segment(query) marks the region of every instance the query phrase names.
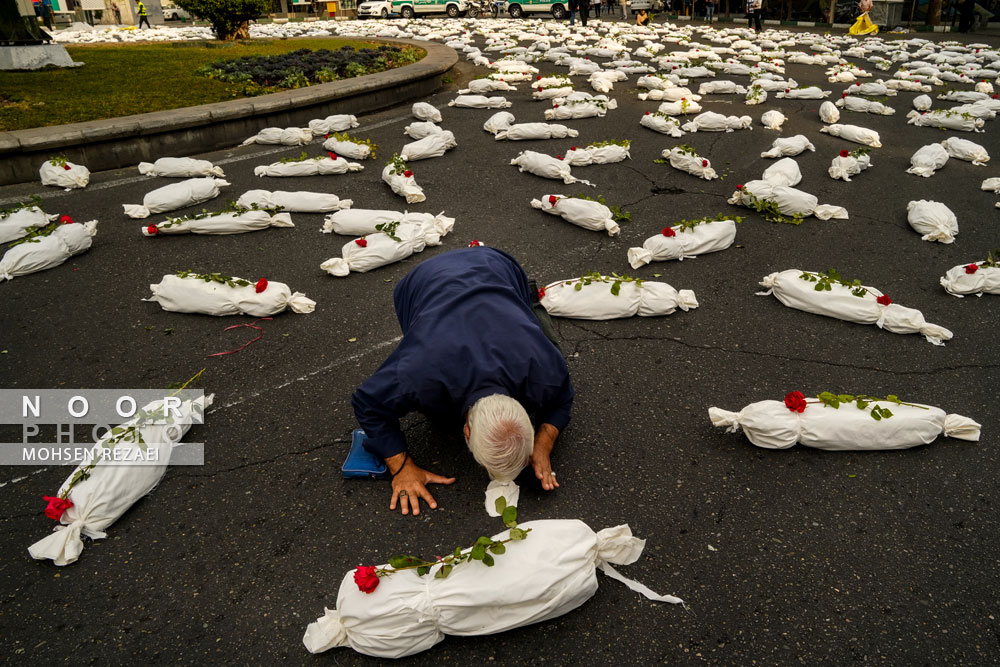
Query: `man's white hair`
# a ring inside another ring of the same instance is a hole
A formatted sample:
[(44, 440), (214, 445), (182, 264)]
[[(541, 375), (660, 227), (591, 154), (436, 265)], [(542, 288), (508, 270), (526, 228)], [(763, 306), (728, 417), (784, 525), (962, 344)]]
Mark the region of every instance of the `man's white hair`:
[(470, 409), (468, 415), (469, 436), (467, 444), (476, 461), (487, 469), (492, 479), (502, 482), (512, 481), (528, 463), (533, 450), (534, 438), (533, 427), (526, 411), (518, 401), (506, 395), (494, 394), (478, 399)]

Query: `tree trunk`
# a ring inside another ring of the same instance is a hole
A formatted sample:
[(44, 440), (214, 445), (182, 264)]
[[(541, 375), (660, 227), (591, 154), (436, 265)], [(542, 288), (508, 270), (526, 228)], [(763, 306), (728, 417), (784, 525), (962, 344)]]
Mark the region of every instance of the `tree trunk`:
[(235, 26), (225, 26), (219, 25), (213, 26), (217, 36), (220, 41), (233, 41), (241, 39), (249, 39), (249, 21), (244, 21)]
[(725, 0), (725, 15), (728, 20), (730, 17), (730, 0)]
[(928, 7), (927, 19), (926, 20), (926, 25), (935, 26), (939, 25), (941, 16), (942, 0), (930, 0)]

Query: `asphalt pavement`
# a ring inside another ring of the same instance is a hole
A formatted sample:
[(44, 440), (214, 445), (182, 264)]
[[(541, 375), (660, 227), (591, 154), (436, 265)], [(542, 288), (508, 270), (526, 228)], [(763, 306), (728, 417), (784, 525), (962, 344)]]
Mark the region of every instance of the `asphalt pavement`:
[[(540, 284), (589, 272), (624, 272), (695, 291), (701, 307), (665, 317), (598, 322), (555, 321), (577, 393), (572, 422), (559, 439), (553, 461), (562, 487), (550, 494), (522, 475), (520, 519), (579, 518), (596, 530), (625, 522), (648, 543), (642, 559), (620, 571), (658, 591), (684, 597), (688, 608), (652, 603), (601, 575), (595, 598), (563, 618), (494, 636), (448, 639), (407, 664), (539, 664), (902, 665), (993, 664), (997, 652), (1000, 533), (997, 441), (998, 297), (954, 299), (939, 286), (939, 276), (1000, 246), (993, 196), (978, 185), (997, 170), (953, 159), (931, 179), (906, 175), (910, 155), (920, 146), (958, 134), (1000, 156), (996, 125), (975, 136), (905, 125), (914, 93), (888, 98), (894, 117), (842, 112), (842, 121), (876, 129), (884, 147), (872, 151), (872, 168), (847, 183), (826, 176), (830, 160), (851, 143), (819, 133), (818, 101), (775, 100), (747, 108), (739, 96), (705, 96), (705, 109), (755, 118), (752, 131), (689, 134), (676, 140), (638, 126), (639, 117), (659, 104), (637, 100), (634, 75), (612, 91), (620, 106), (604, 118), (564, 121), (581, 132), (572, 140), (497, 142), (481, 126), (496, 111), (447, 108), (461, 82), (482, 72), (464, 60), (432, 102), (459, 144), (444, 157), (409, 164), (428, 199), (409, 208), (380, 181), (381, 165), (407, 142), (408, 105), (365, 116), (353, 134), (376, 141), (379, 156), (356, 175), (282, 179), (253, 177), (254, 166), (301, 153), (302, 148), (248, 146), (201, 156), (222, 165), (231, 184), (219, 199), (181, 213), (210, 208), (251, 188), (331, 191), (363, 208), (444, 212), (458, 221), (442, 245), (372, 272), (334, 279), (318, 267), (350, 239), (320, 233), (323, 215), (292, 214), (296, 227), (229, 236), (144, 237), (120, 207), (170, 180), (140, 177), (134, 168), (95, 174), (88, 189), (67, 193), (30, 184), (0, 188), (3, 202), (38, 191), (48, 212), (101, 220), (93, 248), (57, 268), (0, 284), (0, 382), (7, 388), (157, 388), (185, 380), (205, 368), (198, 386), (215, 395), (215, 405), (187, 439), (207, 443), (204, 467), (169, 469), (161, 483), (66, 568), (31, 560), (26, 548), (52, 530), (41, 496), (54, 494), (70, 468), (5, 468), (0, 483), (0, 523), (8, 537), (0, 548), (0, 651), (8, 664), (377, 664), (346, 648), (311, 657), (300, 642), (306, 625), (334, 605), (344, 572), (404, 552), (432, 555), (502, 528), (481, 510), (487, 477), (468, 454), (459, 434), (437, 432), (418, 414), (404, 420), (412, 454), (423, 467), (459, 478), (451, 487), (431, 487), (440, 507), (415, 517), (389, 511), (389, 483), (341, 479), (340, 468), (355, 424), (349, 396), (391, 351), (400, 334), (391, 303), (393, 286), (419, 262), (474, 240), (511, 252)], [(973, 418), (983, 425), (980, 443), (947, 439), (907, 451), (830, 453), (802, 447), (768, 451), (710, 424), (709, 406), (733, 410), (795, 390), (899, 396)], [(838, 271), (883, 291), (956, 334), (946, 345), (793, 310), (756, 293), (765, 274), (791, 268)], [(318, 302), (314, 314), (284, 313), (262, 324), (264, 337), (235, 355), (208, 357), (241, 346), (258, 332), (223, 329), (255, 318), (175, 314), (141, 300), (162, 276), (183, 268), (282, 281)], [(796, 157), (804, 176), (800, 188), (849, 211), (850, 219), (775, 225), (725, 202), (738, 184), (758, 177), (773, 161), (758, 157), (776, 137), (807, 134), (817, 151)], [(629, 270), (625, 252), (672, 222), (721, 212), (743, 216), (734, 247), (712, 255)], [(560, 154), (591, 141), (631, 138), (631, 161), (573, 169), (597, 187), (569, 186), (519, 172), (508, 162), (524, 149)], [(618, 238), (587, 231), (531, 208), (530, 199), (557, 193), (600, 195), (632, 213)], [(906, 222), (906, 203), (917, 198), (945, 202), (957, 215), (961, 232), (952, 245), (923, 242)], [(655, 162), (662, 150), (683, 142), (710, 158), (723, 179), (707, 182)], [(540, 121), (548, 103), (531, 101), (529, 85), (521, 83), (510, 110), (520, 122)], [(789, 77), (839, 93), (846, 85), (826, 83), (821, 68), (790, 64)], [(781, 133), (762, 128), (759, 115), (772, 108), (789, 116)], [(919, 35), (981, 42), (983, 35)], [(17, 429), (0, 427), (5, 440), (21, 437)], [(566, 72), (544, 62), (542, 73)]]

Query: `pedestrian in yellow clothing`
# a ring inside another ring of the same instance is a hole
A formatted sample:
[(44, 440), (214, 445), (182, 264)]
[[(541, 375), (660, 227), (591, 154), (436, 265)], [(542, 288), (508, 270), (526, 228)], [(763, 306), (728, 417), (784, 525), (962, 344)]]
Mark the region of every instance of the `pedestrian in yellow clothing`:
[(138, 27), (141, 29), (143, 23), (145, 23), (147, 27), (151, 29), (151, 26), (149, 22), (146, 8), (142, 0), (137, 0), (137, 6), (139, 18), (139, 23)]

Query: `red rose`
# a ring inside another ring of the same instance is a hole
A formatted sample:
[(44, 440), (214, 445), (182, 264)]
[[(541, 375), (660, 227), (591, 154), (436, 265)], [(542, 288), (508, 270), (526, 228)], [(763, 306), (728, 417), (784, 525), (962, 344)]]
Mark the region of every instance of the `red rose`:
[(878, 296), (876, 300), (878, 304), (885, 306), (891, 305), (892, 301), (890, 297), (886, 295)]
[(682, 98), (684, 97), (680, 98), (680, 101), (684, 102), (685, 100), (686, 102), (686, 98)]
[(365, 248), (363, 247), (367, 247), (367, 242), (365, 238), (361, 237), (362, 238), (355, 239), (355, 243), (360, 247)]
[(73, 220), (70, 216), (66, 215), (62, 215), (59, 220), (60, 224), (73, 224)]
[(790, 91), (790, 89), (787, 89), (787, 87), (784, 91), (787, 95)]
[(266, 278), (262, 278), (255, 284), (255, 290), (257, 294), (261, 293), (266, 290), (268, 286), (268, 282)]
[(736, 187), (738, 191), (743, 189), (744, 186), (741, 184), (740, 184), (736, 186)]
[(556, 155), (556, 158), (559, 160), (563, 160), (563, 157), (560, 155)]
[(474, 240), (469, 243), (468, 247), (478, 247), (482, 245), (481, 241), (475, 240)]
[(157, 235), (159, 232), (158, 228), (156, 225), (150, 224), (152, 225), (147, 226), (146, 231), (148, 235)]
[(551, 206), (554, 206), (558, 200), (558, 197), (554, 195), (550, 195), (548, 199)]
[(648, 111), (646, 111), (644, 115), (650, 115), (650, 112)]
[(841, 156), (839, 157), (845, 158), (849, 156), (849, 151), (845, 149), (840, 151), (839, 155)]
[(800, 413), (804, 412), (807, 404), (804, 395), (799, 391), (794, 391), (787, 394), (784, 399), (784, 402), (787, 408), (791, 411)]
[(553, 104), (553, 108), (557, 108), (560, 106), (557, 104)]
[(578, 149), (575, 146), (570, 148), (571, 151), (575, 151)]
[(676, 233), (672, 227), (666, 227), (662, 230), (662, 234), (666, 237), (672, 237), (676, 236)]
[(412, 177), (412, 172), (411, 170), (407, 170), (403, 172), (404, 177), (408, 178)]
[(539, 75), (536, 80), (540, 80), (543, 78), (541, 77), (543, 76)]
[(847, 94), (849, 93), (845, 92), (843, 93), (842, 94), (842, 98), (845, 98), (849, 95)]
[(979, 265), (975, 263), (972, 263), (964, 267), (967, 274), (974, 274), (979, 270)]
[(333, 153), (332, 152), (328, 152), (329, 157), (333, 160), (337, 160), (337, 156)]
[(43, 500), (48, 501), (48, 505), (44, 511), (46, 516), (54, 520), (58, 521), (66, 510), (73, 506), (73, 503), (67, 499), (56, 497), (43, 496)]
[(542, 92), (543, 88), (542, 87), (538, 87), (537, 90), (538, 92)]
[(324, 139), (329, 139), (330, 135), (331, 134), (327, 133), (324, 135)]
[(545, 296), (546, 292), (544, 287), (538, 289), (538, 296), (539, 300), (543, 299)]
[(374, 566), (359, 566), (354, 573), (354, 580), (360, 591), (368, 594), (373, 593), (380, 583)]
[(64, 170), (71, 170), (71, 166), (68, 164), (64, 164), (66, 165), (63, 165)]
[(857, 83), (854, 85), (859, 86), (861, 85), (860, 82), (855, 82)]
[(708, 163), (709, 164), (707, 160), (703, 159), (701, 165), (702, 163), (702, 167), (708, 167)]

